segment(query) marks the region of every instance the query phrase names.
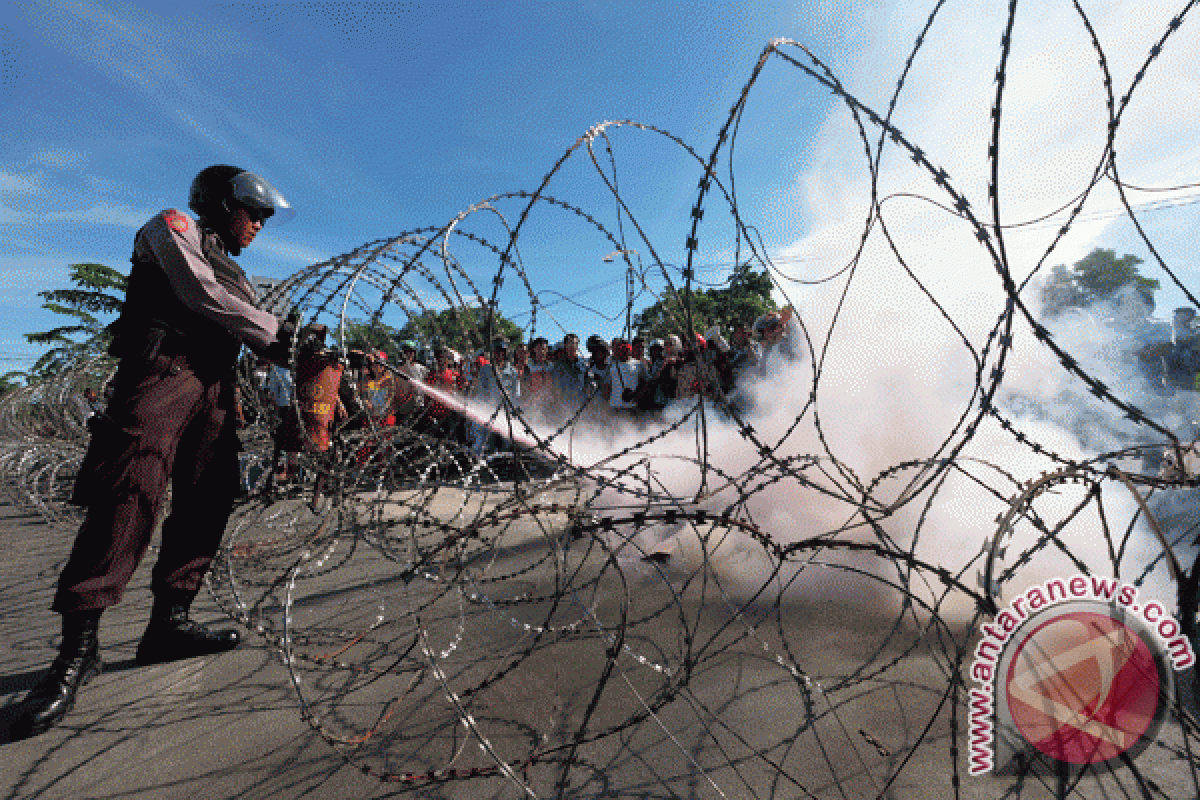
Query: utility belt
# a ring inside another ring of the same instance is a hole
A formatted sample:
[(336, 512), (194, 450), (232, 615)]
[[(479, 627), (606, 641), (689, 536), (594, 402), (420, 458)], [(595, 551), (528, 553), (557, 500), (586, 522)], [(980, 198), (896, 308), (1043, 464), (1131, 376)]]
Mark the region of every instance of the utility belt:
[(149, 363), (159, 356), (182, 356), (194, 372), (206, 382), (224, 377), (234, 369), (241, 345), (239, 340), (220, 329), (211, 335), (199, 334), (186, 335), (164, 324), (155, 321), (139, 326), (113, 324), (114, 337), (108, 349), (109, 354), (123, 362)]

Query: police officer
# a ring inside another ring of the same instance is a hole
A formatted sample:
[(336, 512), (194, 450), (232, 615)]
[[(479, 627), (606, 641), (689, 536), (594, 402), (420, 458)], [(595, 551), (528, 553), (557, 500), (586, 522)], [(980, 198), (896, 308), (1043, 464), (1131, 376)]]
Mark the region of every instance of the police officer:
[(263, 177), (236, 167), (216, 164), (201, 171), (191, 185), (188, 202), (198, 221), (173, 208), (155, 215), (136, 235), (126, 296), (110, 350), (120, 361), (106, 413), (94, 419), (91, 443), (77, 478), (71, 502), (88, 507), (70, 556), (61, 573), (52, 609), (63, 616), (63, 642), (48, 674), (25, 698), (16, 733), (33, 736), (58, 723), (72, 708), (78, 688), (101, 670), (97, 624), (104, 609), (119, 602), (128, 582), (146, 550), (170, 481), (173, 510), (163, 523), (161, 548), (150, 582), (154, 598), (151, 618), (135, 654), (137, 663), (145, 665), (226, 651), (238, 645), (240, 636), (233, 630), (213, 632), (190, 620), (189, 609), (218, 547), (239, 486), (234, 402), (234, 366), (243, 343), (270, 361), (285, 361), (295, 334), (290, 325), (255, 307), (255, 292), (242, 269), (231, 259), (252, 243), (267, 218), (286, 219), (295, 214), (286, 201)]

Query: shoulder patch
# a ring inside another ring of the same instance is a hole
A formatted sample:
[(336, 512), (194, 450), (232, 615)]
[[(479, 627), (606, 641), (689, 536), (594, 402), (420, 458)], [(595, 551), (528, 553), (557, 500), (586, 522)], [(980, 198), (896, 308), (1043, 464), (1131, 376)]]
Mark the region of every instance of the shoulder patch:
[(170, 228), (181, 234), (186, 233), (189, 227), (189, 220), (186, 215), (176, 210), (170, 210), (164, 213), (164, 218)]

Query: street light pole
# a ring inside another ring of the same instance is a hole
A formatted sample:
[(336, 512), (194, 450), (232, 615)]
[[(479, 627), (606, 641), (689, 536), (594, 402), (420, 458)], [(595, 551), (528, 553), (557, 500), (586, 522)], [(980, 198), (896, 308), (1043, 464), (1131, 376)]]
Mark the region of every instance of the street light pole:
[(635, 276), (634, 266), (628, 257), (631, 253), (638, 257), (639, 269), (641, 264), (640, 254), (637, 250), (629, 248), (622, 248), (605, 255), (602, 260), (607, 263), (611, 263), (618, 256), (624, 256), (627, 265), (626, 280), (627, 295), (625, 335), (628, 340), (632, 340), (632, 305), (634, 296)]

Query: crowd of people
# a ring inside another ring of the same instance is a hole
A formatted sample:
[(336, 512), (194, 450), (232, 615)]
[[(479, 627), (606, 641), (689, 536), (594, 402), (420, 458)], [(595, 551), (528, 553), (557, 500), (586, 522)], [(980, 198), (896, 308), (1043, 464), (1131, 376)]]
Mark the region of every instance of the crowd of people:
[[(738, 390), (781, 367), (783, 362), (797, 359), (803, 351), (788, 308), (735, 327), (728, 340), (717, 326), (691, 338), (674, 334), (646, 341), (643, 337), (606, 339), (592, 334), (582, 345), (578, 334), (570, 333), (553, 345), (543, 336), (526, 343), (495, 337), (487, 350), (465, 355), (442, 345), (424, 351), (413, 341), (399, 342), (399, 355), (391, 361), (383, 350), (354, 352), (344, 382), (341, 418), (384, 427), (400, 423), (423, 433), (456, 438), (478, 453), (498, 445), (495, 435), (477, 420), (480, 414), (496, 422), (506, 407), (517, 409), (528, 418), (557, 426), (624, 417), (636, 422), (662, 413), (674, 405), (693, 403), (699, 397), (724, 400), (745, 410), (752, 401), (749, 393)], [(292, 404), (292, 389), (281, 369), (275, 368), (263, 385), (279, 407)], [(475, 422), (462, 412), (468, 406), (477, 411)]]

